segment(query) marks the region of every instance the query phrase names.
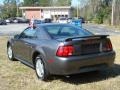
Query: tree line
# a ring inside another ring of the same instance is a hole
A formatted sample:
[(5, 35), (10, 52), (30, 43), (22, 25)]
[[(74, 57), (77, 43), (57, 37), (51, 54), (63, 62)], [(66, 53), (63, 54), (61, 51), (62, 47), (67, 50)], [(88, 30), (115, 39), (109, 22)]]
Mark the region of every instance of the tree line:
[(71, 4), (71, 0), (23, 0), (23, 2), (20, 2), (20, 0), (4, 0), (3, 4), (1, 5), (0, 6), (0, 18), (3, 19), (9, 18), (12, 17), (22, 16), (21, 11), (17, 8), (20, 6), (70, 6)]
[[(91, 21), (95, 23), (99, 23), (99, 24), (103, 23), (115, 25), (120, 25), (120, 0), (78, 0), (78, 5), (76, 6), (74, 6), (73, 11), (73, 15), (74, 17), (79, 16), (84, 17), (87, 21)], [(6, 18), (20, 16), (22, 15), (20, 10), (17, 8), (20, 6), (70, 6), (72, 0), (23, 0), (23, 2), (18, 2), (21, 0), (4, 0), (3, 4), (1, 5), (0, 6), (0, 18), (4, 19)]]
[(88, 0), (87, 4), (83, 7), (81, 9), (80, 7), (80, 12), (79, 12), (81, 16), (82, 16), (88, 20), (89, 21), (90, 21), (101, 24), (102, 23), (110, 24), (115, 25), (120, 25), (120, 0)]

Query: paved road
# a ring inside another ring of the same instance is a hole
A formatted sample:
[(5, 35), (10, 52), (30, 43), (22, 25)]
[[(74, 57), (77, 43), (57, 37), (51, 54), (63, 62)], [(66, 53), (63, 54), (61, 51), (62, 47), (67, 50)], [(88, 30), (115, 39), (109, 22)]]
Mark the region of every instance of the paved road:
[(120, 30), (115, 29), (108, 27), (104, 25), (100, 25), (90, 24), (84, 24), (83, 27), (88, 30), (94, 33), (94, 34), (98, 34), (109, 35), (120, 35)]
[(7, 35), (11, 36), (17, 34), (18, 34), (24, 30), (28, 25), (29, 24), (10, 24), (6, 25), (0, 25), (0, 35)]
[[(11, 36), (17, 34), (18, 34), (24, 30), (28, 25), (29, 24), (10, 24), (6, 25), (1, 25), (0, 28), (0, 36), (3, 35), (7, 35)], [(95, 34), (103, 34), (116, 35), (120, 35), (120, 30), (115, 30), (105, 27), (107, 26), (102, 25), (98, 25), (88, 24), (84, 24), (83, 27), (88, 30), (94, 33)]]

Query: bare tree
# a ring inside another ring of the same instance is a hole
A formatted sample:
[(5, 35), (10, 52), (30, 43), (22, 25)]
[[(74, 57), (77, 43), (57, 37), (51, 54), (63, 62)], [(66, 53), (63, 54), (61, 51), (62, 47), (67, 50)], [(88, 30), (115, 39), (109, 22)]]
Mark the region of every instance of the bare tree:
[(114, 25), (120, 25), (120, 0), (113, 0), (112, 5), (112, 17), (111, 24)]

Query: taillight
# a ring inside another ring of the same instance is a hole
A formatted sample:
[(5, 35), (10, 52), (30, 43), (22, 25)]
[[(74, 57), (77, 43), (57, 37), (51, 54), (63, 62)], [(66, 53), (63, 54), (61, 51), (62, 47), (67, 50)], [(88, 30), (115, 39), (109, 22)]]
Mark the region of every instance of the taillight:
[(74, 51), (74, 47), (70, 45), (66, 45), (68, 46), (60, 46), (57, 51), (56, 55), (60, 57), (65, 57), (72, 56)]
[(112, 51), (113, 50), (112, 45), (110, 40), (107, 40), (106, 43), (103, 44), (103, 48), (102, 46), (104, 52)]

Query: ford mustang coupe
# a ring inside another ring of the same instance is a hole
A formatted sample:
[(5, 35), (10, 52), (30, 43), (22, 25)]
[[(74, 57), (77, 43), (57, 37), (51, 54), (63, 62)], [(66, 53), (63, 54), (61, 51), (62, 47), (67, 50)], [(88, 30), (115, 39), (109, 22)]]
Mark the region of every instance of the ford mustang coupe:
[(115, 54), (114, 50), (113, 50), (111, 42), (107, 35), (95, 35), (88, 31), (68, 24), (41, 24), (33, 28), (27, 27), (20, 35), (16, 35), (7, 42), (7, 50), (8, 58), (12, 61), (16, 59), (29, 66), (35, 69), (37, 75), (39, 79), (43, 80), (47, 80), (50, 75), (68, 75), (86, 72), (92, 71), (101, 70), (109, 68), (114, 64)]

